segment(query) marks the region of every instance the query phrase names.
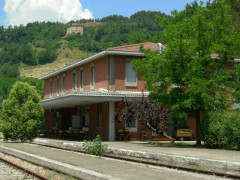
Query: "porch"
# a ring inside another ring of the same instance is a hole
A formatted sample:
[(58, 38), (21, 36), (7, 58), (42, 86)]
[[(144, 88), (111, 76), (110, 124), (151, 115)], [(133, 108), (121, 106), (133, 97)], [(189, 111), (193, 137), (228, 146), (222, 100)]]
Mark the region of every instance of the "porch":
[[(119, 127), (114, 118), (114, 112), (115, 114), (117, 104), (126, 98), (129, 99), (142, 96), (142, 92), (113, 92), (102, 89), (93, 91), (89, 91), (75, 92), (61, 96), (42, 100), (41, 105), (45, 110), (44, 116), (45, 120), (44, 129), (44, 133), (45, 137), (53, 138), (81, 140), (86, 139), (93, 139), (99, 134), (104, 141), (112, 141), (119, 140), (119, 128), (125, 129), (125, 126)], [(138, 131), (134, 131), (136, 132), (131, 132), (131, 136), (140, 136)], [(147, 96), (148, 92), (143, 94)]]
[[(167, 140), (152, 132), (142, 126), (141, 123), (136, 122), (132, 124), (120, 123), (115, 122), (114, 117), (114, 113), (120, 105), (120, 110), (125, 107), (122, 101), (127, 98), (128, 99), (134, 98), (142, 96), (142, 92), (113, 92), (101, 89), (94, 91), (76, 92), (53, 98), (42, 100), (40, 105), (45, 109), (44, 118), (45, 116), (44, 133), (45, 137), (60, 139), (68, 139), (81, 141), (85, 139), (89, 140), (94, 138), (98, 135), (100, 135), (103, 141), (111, 141), (150, 140)], [(194, 136), (195, 121), (189, 119), (185, 125), (177, 126), (178, 129), (184, 129), (189, 128), (194, 130), (190, 133)], [(173, 136), (175, 131), (177, 130), (175, 126), (170, 125), (168, 129), (169, 131), (169, 135)], [(147, 96), (148, 92), (143, 95)]]

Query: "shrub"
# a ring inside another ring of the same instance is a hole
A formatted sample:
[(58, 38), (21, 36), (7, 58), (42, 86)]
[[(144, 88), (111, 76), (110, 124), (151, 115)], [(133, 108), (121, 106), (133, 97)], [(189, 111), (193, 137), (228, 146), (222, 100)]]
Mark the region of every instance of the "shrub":
[(37, 92), (35, 88), (26, 83), (21, 82), (17, 82), (13, 87), (8, 98), (4, 100), (2, 105), (2, 109), (0, 113), (0, 130), (3, 134), (5, 140), (8, 140), (10, 138), (14, 140), (19, 138), (23, 142), (28, 141), (26, 140), (31, 140), (36, 137), (40, 135), (40, 126), (43, 121), (43, 110), (40, 105), (40, 97)]
[(97, 155), (95, 156), (100, 156), (104, 153), (108, 146), (106, 144), (102, 144), (101, 142), (101, 138), (100, 135), (97, 135), (96, 138), (91, 141), (84, 140), (83, 144), (83, 148), (88, 154)]
[(204, 142), (207, 147), (222, 148), (236, 148), (240, 149), (240, 111), (236, 110), (232, 111), (230, 111), (217, 110), (210, 113), (204, 118), (202, 123), (201, 126), (201, 132), (203, 139)]

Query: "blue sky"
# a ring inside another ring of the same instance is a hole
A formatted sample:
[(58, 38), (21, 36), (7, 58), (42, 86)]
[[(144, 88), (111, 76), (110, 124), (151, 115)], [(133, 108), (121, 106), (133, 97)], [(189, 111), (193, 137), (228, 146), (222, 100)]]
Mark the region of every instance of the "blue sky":
[(181, 10), (184, 9), (185, 5), (194, 1), (195, 0), (81, 0), (81, 2), (84, 8), (87, 8), (93, 12), (93, 16), (99, 18), (113, 14), (118, 14), (130, 17), (132, 14), (141, 10), (161, 11), (169, 15), (171, 11), (175, 9)]
[[(168, 14), (175, 9), (180, 10), (184, 9), (185, 5), (192, 2), (194, 0), (79, 0), (16, 0), (0, 0), (0, 25), (6, 26), (11, 25), (27, 24), (28, 22), (39, 21), (54, 21), (67, 22), (73, 19), (74, 20), (82, 18), (101, 18), (110, 15), (114, 14), (123, 15), (129, 17), (136, 12), (143, 10), (160, 11)], [(204, 0), (205, 2), (208, 0)]]

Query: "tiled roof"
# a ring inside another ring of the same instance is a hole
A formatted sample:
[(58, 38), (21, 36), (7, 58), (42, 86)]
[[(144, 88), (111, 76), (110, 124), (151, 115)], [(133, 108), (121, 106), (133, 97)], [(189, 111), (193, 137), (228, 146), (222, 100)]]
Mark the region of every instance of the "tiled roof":
[[(108, 50), (115, 51), (120, 51), (135, 52), (139, 52), (139, 49), (142, 44), (144, 48), (145, 49), (149, 49), (153, 51), (159, 50), (159, 46), (158, 43), (146, 42), (142, 43), (140, 43), (131, 45), (121, 46), (110, 48), (106, 49)], [(164, 44), (162, 47), (164, 49), (166, 48)]]

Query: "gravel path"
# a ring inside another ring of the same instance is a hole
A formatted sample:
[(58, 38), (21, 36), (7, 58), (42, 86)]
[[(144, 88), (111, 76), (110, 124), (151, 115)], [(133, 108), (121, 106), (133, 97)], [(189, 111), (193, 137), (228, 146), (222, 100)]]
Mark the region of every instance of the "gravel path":
[(27, 175), (21, 171), (14, 168), (8, 165), (7, 164), (0, 161), (0, 176), (1, 180), (16, 180), (14, 179), (18, 180), (21, 179), (33, 180), (34, 178), (30, 176)]

